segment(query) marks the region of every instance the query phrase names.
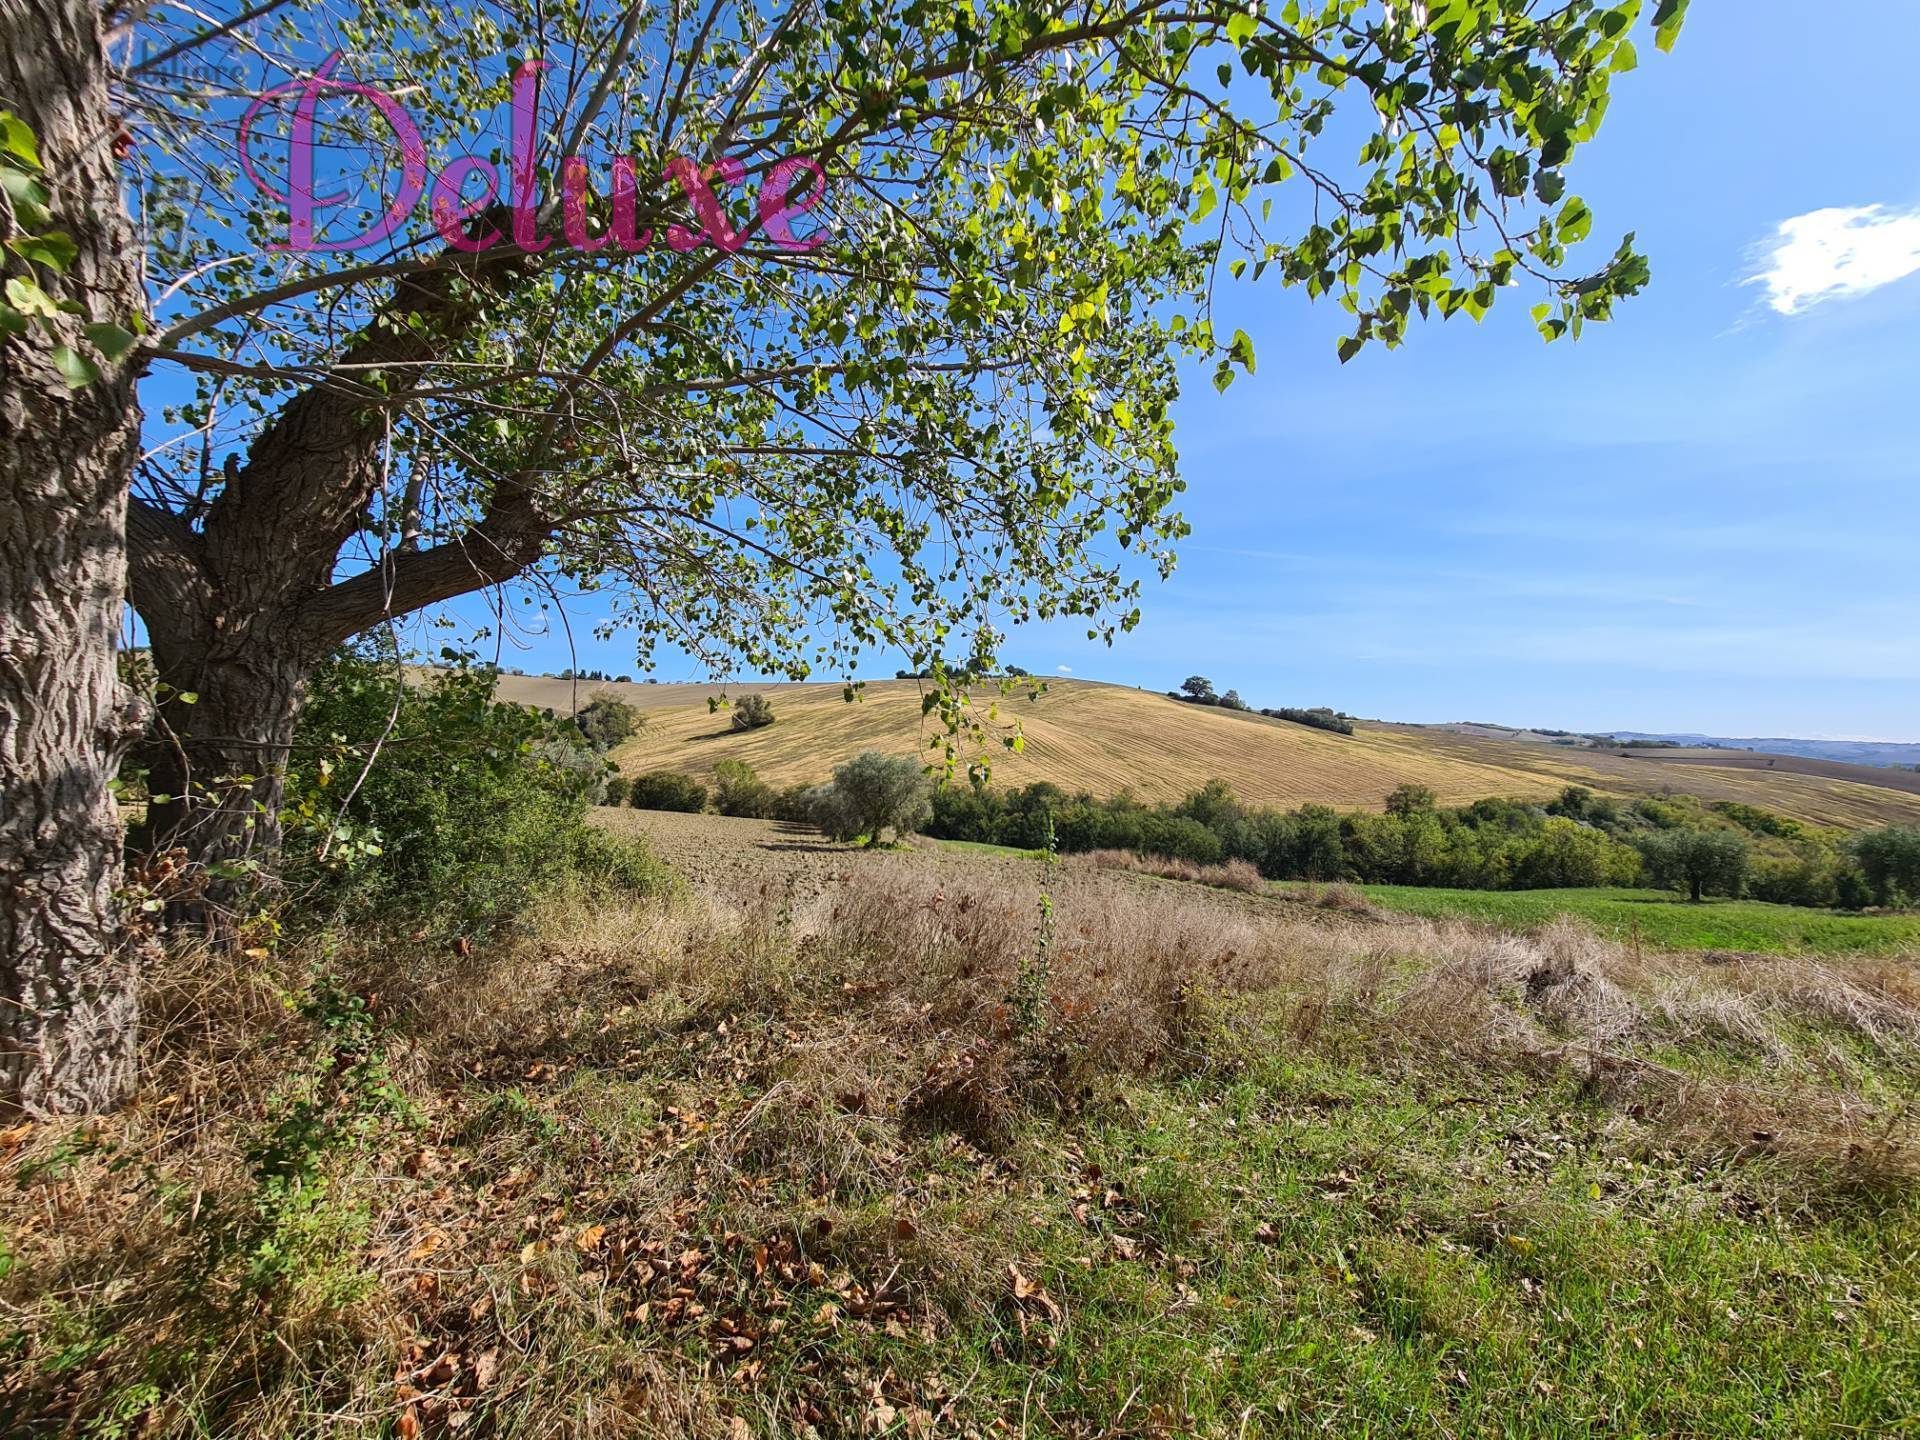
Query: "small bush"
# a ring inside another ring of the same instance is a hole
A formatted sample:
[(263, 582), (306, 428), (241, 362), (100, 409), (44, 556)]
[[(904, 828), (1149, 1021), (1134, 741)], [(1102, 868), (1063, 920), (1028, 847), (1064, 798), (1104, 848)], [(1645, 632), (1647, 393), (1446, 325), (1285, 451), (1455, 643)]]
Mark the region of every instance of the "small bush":
[(583, 737), (598, 750), (606, 750), (631, 737), (645, 726), (645, 718), (635, 707), (610, 695), (597, 695), (573, 717), (575, 725)]
[(468, 934), (490, 929), (557, 884), (586, 877), (644, 888), (657, 878), (642, 849), (614, 841), (585, 824), (586, 809), (601, 795), (607, 767), (569, 722), (548, 720), (530, 708), (496, 700), (492, 672), (454, 668), (426, 685), (401, 684), (393, 651), (364, 646), (342, 652), (316, 672), (299, 726), (287, 783), (285, 875), (290, 892), (307, 897), (309, 916), (393, 917), (437, 932)]
[(625, 777), (615, 775), (608, 777), (605, 783), (601, 803), (610, 806), (620, 806), (628, 803), (631, 782)]
[(794, 824), (815, 824), (813, 804), (815, 792), (819, 787), (803, 783), (797, 783), (775, 793), (770, 803), (767, 818)]
[(771, 814), (777, 797), (771, 786), (760, 780), (751, 766), (739, 760), (721, 760), (715, 767), (714, 808), (720, 815), (747, 818), (768, 818)]
[(655, 770), (633, 778), (629, 790), (629, 803), (635, 808), (687, 813), (699, 813), (705, 809), (708, 797), (707, 788), (694, 778), (675, 771)]
[(773, 725), (775, 718), (770, 701), (763, 695), (746, 695), (733, 703), (730, 724), (735, 731), (749, 731)]

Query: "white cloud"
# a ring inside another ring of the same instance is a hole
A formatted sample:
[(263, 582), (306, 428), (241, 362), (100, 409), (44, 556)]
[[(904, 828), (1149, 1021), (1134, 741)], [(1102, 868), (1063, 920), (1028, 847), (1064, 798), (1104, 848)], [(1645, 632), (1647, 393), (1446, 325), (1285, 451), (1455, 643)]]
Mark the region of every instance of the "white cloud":
[(1064, 675), (1070, 675), (1074, 672), (1071, 667), (1066, 665), (1058, 665), (1056, 668), (1057, 673)]
[(1895, 210), (1879, 206), (1825, 209), (1784, 220), (1761, 251), (1760, 267), (1745, 283), (1765, 285), (1770, 306), (1782, 315), (1794, 315), (1833, 298), (1860, 296), (1920, 271), (1920, 209)]

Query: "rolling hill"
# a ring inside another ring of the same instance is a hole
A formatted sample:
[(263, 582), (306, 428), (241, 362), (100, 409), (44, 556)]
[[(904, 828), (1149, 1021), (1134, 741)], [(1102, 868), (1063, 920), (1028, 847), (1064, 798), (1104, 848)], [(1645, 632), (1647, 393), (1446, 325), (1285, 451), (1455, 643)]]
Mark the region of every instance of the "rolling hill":
[[(1893, 772), (1827, 764), (1816, 774), (1755, 767), (1742, 755), (1689, 757), (1684, 773), (1648, 761), (1409, 725), (1364, 723), (1349, 737), (1255, 715), (1182, 704), (1157, 693), (1081, 680), (1055, 680), (1038, 699), (996, 697), (1002, 722), (1020, 725), (1025, 750), (1017, 755), (995, 746), (994, 783), (1019, 785), (1042, 779), (1105, 797), (1127, 787), (1146, 800), (1177, 799), (1212, 778), (1223, 778), (1248, 802), (1286, 808), (1312, 802), (1343, 808), (1380, 808), (1387, 793), (1402, 783), (1426, 784), (1446, 803), (1464, 803), (1491, 795), (1546, 799), (1570, 783), (1621, 795), (1684, 793), (1757, 805), (1816, 824), (1841, 826), (1920, 821), (1920, 796), (1882, 783)], [(502, 697), (566, 713), (602, 691), (633, 703), (648, 717), (644, 732), (612, 756), (628, 776), (659, 767), (707, 777), (721, 759), (741, 759), (776, 786), (824, 780), (834, 765), (867, 749), (924, 755), (942, 732), (920, 709), (925, 686), (913, 680), (869, 682), (862, 700), (849, 705), (839, 684), (734, 685), (730, 694), (765, 693), (773, 702), (777, 723), (759, 731), (737, 733), (706, 704), (718, 687), (694, 684), (626, 684), (503, 676)]]
[(1784, 755), (1867, 766), (1912, 768), (1920, 765), (1920, 743), (1867, 740), (1839, 740), (1786, 737), (1756, 738), (1739, 738), (1690, 734), (1655, 734), (1644, 732), (1616, 731), (1614, 737), (1627, 744), (1636, 741), (1664, 741), (1691, 748), (1758, 752), (1767, 755)]

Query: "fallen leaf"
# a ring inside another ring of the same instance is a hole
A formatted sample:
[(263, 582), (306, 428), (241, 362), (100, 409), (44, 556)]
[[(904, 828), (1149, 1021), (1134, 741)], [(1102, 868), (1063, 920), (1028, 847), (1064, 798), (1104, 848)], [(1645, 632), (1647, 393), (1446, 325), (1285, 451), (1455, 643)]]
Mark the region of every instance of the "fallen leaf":
[(1061, 1309), (1039, 1284), (1023, 1274), (1016, 1266), (1010, 1264), (1008, 1268), (1012, 1282), (1013, 1293), (1017, 1301), (1031, 1305), (1043, 1311), (1052, 1319), (1057, 1321), (1062, 1315)]

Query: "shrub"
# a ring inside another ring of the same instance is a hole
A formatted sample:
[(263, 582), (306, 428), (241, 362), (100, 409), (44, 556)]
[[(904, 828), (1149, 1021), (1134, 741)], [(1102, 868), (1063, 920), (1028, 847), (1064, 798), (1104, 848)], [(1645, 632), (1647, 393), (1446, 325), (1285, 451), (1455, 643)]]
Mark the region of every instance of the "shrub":
[(615, 775), (609, 777), (605, 782), (601, 803), (610, 806), (619, 806), (627, 804), (631, 782), (625, 777)]
[(596, 695), (572, 719), (583, 737), (598, 750), (607, 750), (636, 734), (645, 725), (645, 717), (633, 706), (610, 695)]
[(714, 807), (721, 815), (746, 818), (766, 818), (772, 814), (776, 797), (772, 787), (760, 780), (752, 767), (743, 761), (728, 759), (717, 763), (715, 767)]
[(1877, 830), (1865, 832), (1855, 837), (1850, 847), (1852, 855), (1879, 904), (1888, 906), (1920, 898), (1920, 826), (1889, 826)]
[(639, 847), (620, 843), (586, 826), (586, 810), (601, 791), (607, 769), (573, 725), (494, 698), (494, 675), (455, 667), (422, 686), (399, 682), (392, 652), (364, 646), (342, 652), (315, 673), (297, 732), (287, 784), (288, 887), (333, 912), (403, 918), (430, 931), (467, 934), (492, 928), (557, 883), (583, 877), (639, 887), (651, 884), (658, 875)]
[[(1513, 885), (1521, 889), (1597, 887), (1635, 884), (1639, 877), (1642, 862), (1637, 852), (1598, 831), (1557, 816), (1547, 821), (1536, 839), (1522, 852), (1513, 870)], [(1736, 887), (1724, 893), (1737, 893), (1738, 880), (1727, 881)]]
[(1425, 786), (1412, 783), (1403, 783), (1394, 789), (1385, 799), (1385, 813), (1390, 816), (1403, 817), (1432, 812), (1437, 808), (1438, 801), (1434, 791)]
[(769, 807), (769, 818), (795, 824), (814, 824), (813, 797), (817, 787), (799, 782), (775, 793)]
[[(1857, 872), (1842, 864), (1832, 852), (1813, 850), (1808, 853), (1789, 856), (1757, 855), (1749, 868), (1746, 893), (1753, 898), (1773, 903), (1813, 907), (1832, 907), (1841, 903), (1843, 888), (1851, 895), (1866, 890)], [(1852, 886), (1843, 887), (1842, 873), (1854, 882)]]
[(1226, 780), (1215, 779), (1209, 781), (1199, 790), (1190, 793), (1175, 810), (1175, 815), (1194, 820), (1207, 827), (1216, 829), (1224, 824), (1240, 819), (1242, 809)]
[(698, 814), (705, 809), (708, 797), (706, 787), (694, 778), (675, 771), (655, 770), (636, 777), (631, 782), (629, 797), (631, 805), (637, 808)]
[(754, 694), (742, 697), (733, 703), (730, 722), (731, 728), (737, 731), (749, 731), (773, 725), (775, 718), (770, 701), (763, 695)]
[(903, 835), (926, 823), (932, 815), (931, 784), (916, 760), (869, 751), (835, 768), (832, 785), (818, 788), (813, 804), (815, 822), (834, 839), (851, 840), (866, 836), (869, 847), (880, 844), (884, 831), (890, 828)]
[(1193, 819), (1150, 812), (1142, 818), (1139, 848), (1143, 853), (1205, 865), (1219, 864), (1224, 855), (1224, 846), (1219, 836), (1205, 825)]
[(1740, 802), (1718, 801), (1710, 808), (1750, 833), (1791, 840), (1801, 838), (1805, 833), (1804, 827), (1798, 822)]
[(1591, 790), (1582, 786), (1570, 785), (1564, 788), (1557, 799), (1547, 807), (1548, 813), (1577, 821), (1587, 820), (1595, 796)]

